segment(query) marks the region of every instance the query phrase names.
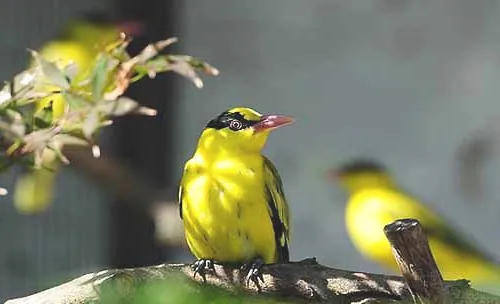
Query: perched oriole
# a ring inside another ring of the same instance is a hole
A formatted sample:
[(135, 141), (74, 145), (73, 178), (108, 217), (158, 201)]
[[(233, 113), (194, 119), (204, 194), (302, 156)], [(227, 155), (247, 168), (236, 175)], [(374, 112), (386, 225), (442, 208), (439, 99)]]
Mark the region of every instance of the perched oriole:
[(363, 256), (380, 264), (388, 269), (397, 270), (397, 265), (393, 257), (389, 243), (383, 231), (384, 226), (398, 219), (405, 218), (415, 218), (419, 220), (426, 232), (431, 250), (444, 279), (469, 279), (474, 286), (487, 289), (491, 286), (500, 286), (500, 267), (495, 260), (478, 249), (472, 242), (468, 241), (441, 216), (416, 198), (407, 193), (399, 187), (385, 167), (375, 161), (367, 159), (358, 159), (347, 163), (334, 170), (330, 171), (330, 176), (338, 181), (347, 191), (349, 195), (346, 207), (345, 220), (347, 231), (353, 244)]
[(270, 160), (260, 153), (268, 138), (270, 131), (293, 122), (292, 118), (282, 115), (263, 115), (250, 108), (239, 107), (225, 111), (208, 122), (199, 139), (194, 155), (186, 162), (179, 192), (180, 215), (184, 222), (185, 234), (189, 248), (198, 260), (192, 265), (196, 273), (202, 274), (213, 266), (213, 262), (226, 263), (241, 263), (248, 272), (246, 279), (247, 284), (251, 280), (257, 283), (260, 268), (263, 264), (285, 262), (289, 261), (289, 250), (290, 234), (289, 211), (285, 197), (282, 181), (275, 167)]

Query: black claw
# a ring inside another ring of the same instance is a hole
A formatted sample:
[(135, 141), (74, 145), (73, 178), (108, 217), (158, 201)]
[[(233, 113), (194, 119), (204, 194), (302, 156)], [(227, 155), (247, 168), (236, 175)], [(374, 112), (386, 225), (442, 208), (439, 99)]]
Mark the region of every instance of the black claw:
[(261, 272), (260, 273), (261, 268), (264, 264), (264, 262), (262, 258), (258, 257), (249, 262), (242, 265), (241, 270), (244, 271), (248, 271), (247, 276), (246, 274), (245, 280), (246, 286), (249, 286), (250, 281), (252, 281), (257, 287), (260, 291), (260, 282), (264, 282), (263, 276)]
[(210, 272), (215, 272), (215, 266), (214, 268), (215, 263), (213, 260), (209, 259), (198, 259), (198, 260), (194, 262), (191, 266), (194, 272), (193, 274), (193, 278), (195, 278), (198, 273), (201, 276), (204, 281), (206, 281), (206, 274)]

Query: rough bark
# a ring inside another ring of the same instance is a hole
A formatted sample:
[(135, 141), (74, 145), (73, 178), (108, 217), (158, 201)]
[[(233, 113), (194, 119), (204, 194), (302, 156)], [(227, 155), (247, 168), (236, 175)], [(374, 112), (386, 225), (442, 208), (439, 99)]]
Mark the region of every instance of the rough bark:
[[(206, 284), (214, 285), (230, 291), (253, 294), (259, 293), (265, 295), (278, 297), (290, 302), (305, 301), (312, 303), (412, 303), (412, 297), (402, 277), (356, 272), (330, 268), (317, 263), (314, 258), (285, 264), (264, 265), (262, 271), (264, 280), (258, 287), (251, 283), (247, 286), (243, 281), (245, 273), (240, 272), (238, 267), (216, 265), (214, 274), (206, 274)], [(115, 289), (117, 295), (123, 295), (132, 292), (134, 288), (148, 279), (158, 279), (167, 278), (175, 273), (181, 273), (193, 279), (193, 272), (189, 265), (180, 264), (162, 265), (128, 269), (107, 270), (88, 274), (53, 288), (25, 297), (8, 300), (5, 304), (38, 304), (42, 303), (65, 304), (87, 303), (99, 299), (101, 287), (110, 284), (121, 287)], [(481, 292), (470, 288), (466, 280), (444, 282), (453, 303), (500, 303), (500, 297)], [(198, 275), (194, 280), (202, 282), (202, 278)], [(204, 288), (201, 283), (199, 288)]]
[(414, 219), (400, 219), (384, 227), (385, 234), (391, 245), (393, 254), (415, 303), (432, 304), (451, 304), (451, 302), (441, 274), (431, 252), (426, 235), (418, 220)]

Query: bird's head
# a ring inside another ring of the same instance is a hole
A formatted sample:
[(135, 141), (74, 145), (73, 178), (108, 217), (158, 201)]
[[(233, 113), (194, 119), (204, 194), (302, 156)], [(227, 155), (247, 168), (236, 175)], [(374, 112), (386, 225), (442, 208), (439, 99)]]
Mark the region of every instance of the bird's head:
[(381, 187), (389, 187), (393, 186), (393, 181), (387, 169), (381, 164), (373, 160), (359, 158), (348, 162), (328, 171), (328, 178), (337, 182), (349, 192), (352, 192), (366, 188)]
[(108, 13), (99, 11), (89, 11), (83, 13), (69, 21), (63, 30), (60, 35), (64, 39), (76, 41), (87, 44), (100, 45), (104, 45), (118, 40), (120, 33), (124, 33), (128, 36), (133, 36), (142, 33), (143, 29), (143, 25), (140, 21), (134, 20), (125, 20)]
[(255, 152), (260, 152), (264, 146), (267, 139), (271, 131), (291, 123), (295, 120), (289, 116), (274, 114), (270, 114), (264, 115), (250, 108), (238, 107), (225, 111), (209, 121), (202, 133), (198, 147), (205, 150), (216, 151)]

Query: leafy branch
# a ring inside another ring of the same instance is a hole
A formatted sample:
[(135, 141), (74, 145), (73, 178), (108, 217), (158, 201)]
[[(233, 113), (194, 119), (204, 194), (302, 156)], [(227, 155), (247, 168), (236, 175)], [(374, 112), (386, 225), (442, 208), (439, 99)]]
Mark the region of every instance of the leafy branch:
[[(188, 78), (197, 88), (203, 88), (203, 82), (197, 73), (201, 72), (211, 75), (218, 75), (218, 70), (204, 61), (187, 55), (161, 54), (162, 50), (176, 42), (178, 38), (172, 38), (149, 44), (138, 55), (132, 56), (125, 50), (132, 40), (123, 34), (120, 39), (108, 45), (99, 53), (86, 77), (76, 77), (80, 68), (72, 62), (62, 66), (56, 62), (48, 61), (35, 51), (30, 51), (34, 61), (32, 67), (14, 76), (10, 81), (6, 82), (0, 92), (0, 172), (15, 164), (21, 164), (39, 168), (43, 167), (43, 158), (52, 155), (65, 164), (69, 162), (62, 149), (68, 145), (91, 145), (94, 157), (100, 157), (100, 148), (94, 141), (99, 129), (111, 125), (113, 118), (130, 114), (154, 116), (157, 110), (142, 106), (136, 101), (123, 95), (131, 84), (145, 77), (153, 78), (160, 72), (174, 72)], [(64, 108), (62, 115), (55, 115), (52, 102), (54, 98), (63, 98)], [(41, 99), (49, 99), (48, 105), (40, 109), (35, 106)], [(0, 194), (6, 194), (7, 190), (1, 189)]]

